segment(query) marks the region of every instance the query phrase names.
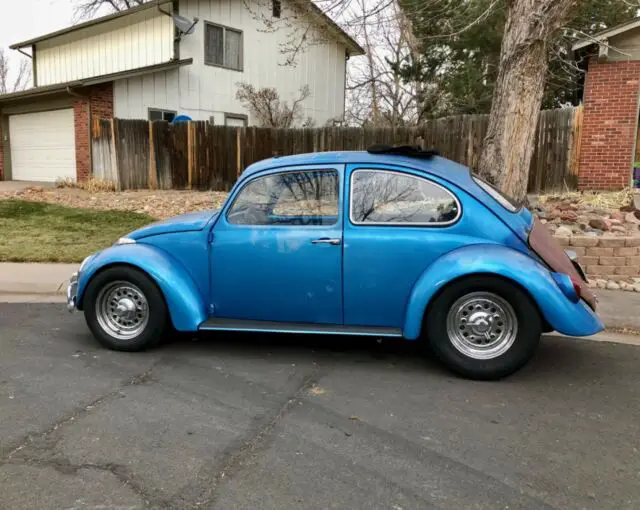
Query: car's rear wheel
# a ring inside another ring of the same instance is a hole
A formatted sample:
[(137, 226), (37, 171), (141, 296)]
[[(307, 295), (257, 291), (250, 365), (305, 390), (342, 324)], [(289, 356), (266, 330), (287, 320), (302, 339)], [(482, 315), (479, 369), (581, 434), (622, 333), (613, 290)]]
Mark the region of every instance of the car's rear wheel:
[(127, 266), (114, 266), (98, 274), (90, 281), (83, 299), (85, 318), (91, 332), (102, 345), (111, 349), (123, 351), (138, 351), (147, 349), (157, 344), (168, 329), (168, 313), (162, 294), (153, 281), (143, 272)]
[(537, 307), (523, 290), (509, 282), (496, 277), (482, 276), (455, 282), (444, 289), (430, 306), (426, 320), (426, 336), (433, 351), (449, 369), (466, 377), (486, 380), (502, 378), (520, 369), (534, 355), (542, 330), (542, 322)]

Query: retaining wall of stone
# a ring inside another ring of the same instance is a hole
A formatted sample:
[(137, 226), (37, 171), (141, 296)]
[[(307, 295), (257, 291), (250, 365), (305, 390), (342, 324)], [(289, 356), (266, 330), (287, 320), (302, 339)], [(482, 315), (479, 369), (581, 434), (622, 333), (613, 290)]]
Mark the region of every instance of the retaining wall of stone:
[(578, 260), (584, 269), (588, 277), (617, 281), (624, 280), (640, 276), (640, 237), (597, 237), (576, 236), (572, 237), (557, 237), (558, 241), (567, 249), (574, 251), (578, 256)]

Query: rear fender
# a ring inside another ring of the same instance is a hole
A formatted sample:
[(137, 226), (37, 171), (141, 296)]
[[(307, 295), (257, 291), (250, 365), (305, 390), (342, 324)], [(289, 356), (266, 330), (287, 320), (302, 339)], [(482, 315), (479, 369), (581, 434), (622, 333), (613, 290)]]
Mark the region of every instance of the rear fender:
[(562, 292), (548, 269), (537, 261), (523, 253), (500, 245), (485, 245), (467, 246), (447, 253), (431, 264), (423, 273), (414, 286), (408, 302), (403, 334), (407, 339), (414, 340), (420, 336), (425, 311), (434, 296), (449, 283), (460, 278), (476, 275), (495, 275), (516, 283), (528, 293), (537, 305), (543, 317), (552, 329), (564, 334), (574, 336), (586, 336), (594, 334), (602, 330), (603, 326), (596, 314), (582, 301), (572, 302)]
[(196, 331), (199, 325), (207, 319), (206, 305), (195, 283), (184, 267), (167, 253), (153, 246), (141, 244), (128, 244), (109, 248), (97, 254), (87, 261), (81, 271), (79, 276), (77, 300), (79, 309), (82, 309), (82, 300), (88, 284), (93, 276), (98, 272), (109, 267), (120, 264), (132, 266), (146, 273), (159, 287), (165, 298), (173, 325), (177, 331)]

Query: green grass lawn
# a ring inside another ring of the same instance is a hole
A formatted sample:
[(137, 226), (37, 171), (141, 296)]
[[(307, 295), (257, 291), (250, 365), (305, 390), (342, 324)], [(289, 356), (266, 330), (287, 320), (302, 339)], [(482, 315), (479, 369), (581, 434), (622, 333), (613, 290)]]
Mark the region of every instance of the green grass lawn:
[(109, 246), (125, 234), (155, 220), (151, 216), (131, 212), (82, 209), (44, 203), (9, 199), (0, 201), (0, 262), (81, 262), (83, 258), (95, 251)]

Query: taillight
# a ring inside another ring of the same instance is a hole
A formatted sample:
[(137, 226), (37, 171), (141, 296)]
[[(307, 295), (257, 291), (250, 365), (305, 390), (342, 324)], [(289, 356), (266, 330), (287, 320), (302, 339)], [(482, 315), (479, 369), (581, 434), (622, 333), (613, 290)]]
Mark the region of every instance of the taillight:
[(579, 280), (566, 274), (553, 272), (551, 274), (555, 282), (566, 297), (570, 300), (575, 303), (579, 302), (581, 298), (581, 285)]
[(570, 277), (575, 292), (578, 298), (578, 300), (582, 297), (581, 294), (581, 285), (578, 279), (574, 278), (575, 277)]

